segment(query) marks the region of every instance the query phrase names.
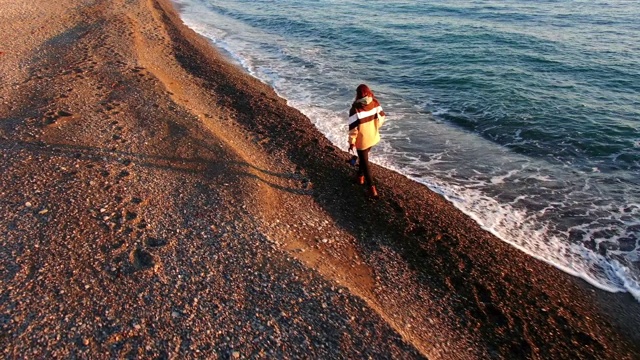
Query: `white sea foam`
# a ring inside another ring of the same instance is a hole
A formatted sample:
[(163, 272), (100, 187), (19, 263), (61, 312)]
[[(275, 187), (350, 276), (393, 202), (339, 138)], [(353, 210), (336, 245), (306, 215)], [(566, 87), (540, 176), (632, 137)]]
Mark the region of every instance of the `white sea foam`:
[(451, 110), (447, 108), (439, 108), (432, 112), (432, 115), (436, 116), (440, 116), (446, 114)]
[(513, 169), (515, 170), (512, 170), (508, 171), (508, 173), (504, 175), (493, 176), (490, 180), (491, 183), (495, 185), (497, 184), (501, 184), (505, 182), (505, 179), (509, 178), (513, 175), (517, 173), (517, 170)]

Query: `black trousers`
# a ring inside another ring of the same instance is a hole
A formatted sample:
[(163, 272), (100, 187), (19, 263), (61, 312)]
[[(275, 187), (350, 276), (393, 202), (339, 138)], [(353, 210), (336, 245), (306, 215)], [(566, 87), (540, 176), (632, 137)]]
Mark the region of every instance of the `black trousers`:
[(364, 150), (357, 150), (359, 160), (358, 173), (360, 176), (364, 175), (367, 186), (374, 186), (374, 180), (372, 175), (368, 157), (370, 149), (372, 148), (368, 148)]

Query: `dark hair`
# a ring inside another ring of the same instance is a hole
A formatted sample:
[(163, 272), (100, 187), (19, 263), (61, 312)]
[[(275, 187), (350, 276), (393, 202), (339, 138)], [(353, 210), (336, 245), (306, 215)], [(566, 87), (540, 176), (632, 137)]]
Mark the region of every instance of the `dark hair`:
[(372, 92), (368, 86), (364, 84), (360, 84), (357, 88), (356, 91), (357, 95), (356, 96), (356, 100), (361, 99), (368, 96), (373, 98), (374, 96), (373, 92)]

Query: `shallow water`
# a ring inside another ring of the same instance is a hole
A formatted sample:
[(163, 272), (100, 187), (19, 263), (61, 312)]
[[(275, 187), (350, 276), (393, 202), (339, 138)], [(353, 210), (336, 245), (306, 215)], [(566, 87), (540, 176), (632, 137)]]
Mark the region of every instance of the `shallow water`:
[(316, 0), (246, 1), (176, 0), (184, 22), (224, 50), (250, 73), (269, 84), (293, 106), (301, 110), (335, 144), (346, 149), (347, 113), (358, 83), (367, 83), (373, 89), (389, 116), (381, 144), (372, 152), (373, 161), (404, 174), (446, 196), (452, 203), (503, 240), (536, 257), (608, 291), (629, 291), (640, 301), (640, 41), (640, 7), (634, 1), (470, 1), (371, 1), (367, 2)]

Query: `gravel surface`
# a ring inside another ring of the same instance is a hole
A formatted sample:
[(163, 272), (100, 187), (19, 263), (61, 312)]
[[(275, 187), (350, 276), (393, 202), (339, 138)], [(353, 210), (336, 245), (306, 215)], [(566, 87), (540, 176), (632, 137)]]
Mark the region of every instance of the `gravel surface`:
[(500, 242), (435, 193), (393, 172), (375, 166), (382, 199), (370, 202), (360, 187), (352, 183), (346, 153), (330, 144), (307, 120), (269, 88), (225, 60), (205, 40), (183, 26), (169, 2), (162, 0), (81, 0), (22, 2), (0, 0), (0, 33), (11, 34), (0, 46), (0, 349), (2, 358), (368, 358), (503, 359), (531, 358), (640, 359), (640, 306), (627, 294), (605, 294)]

